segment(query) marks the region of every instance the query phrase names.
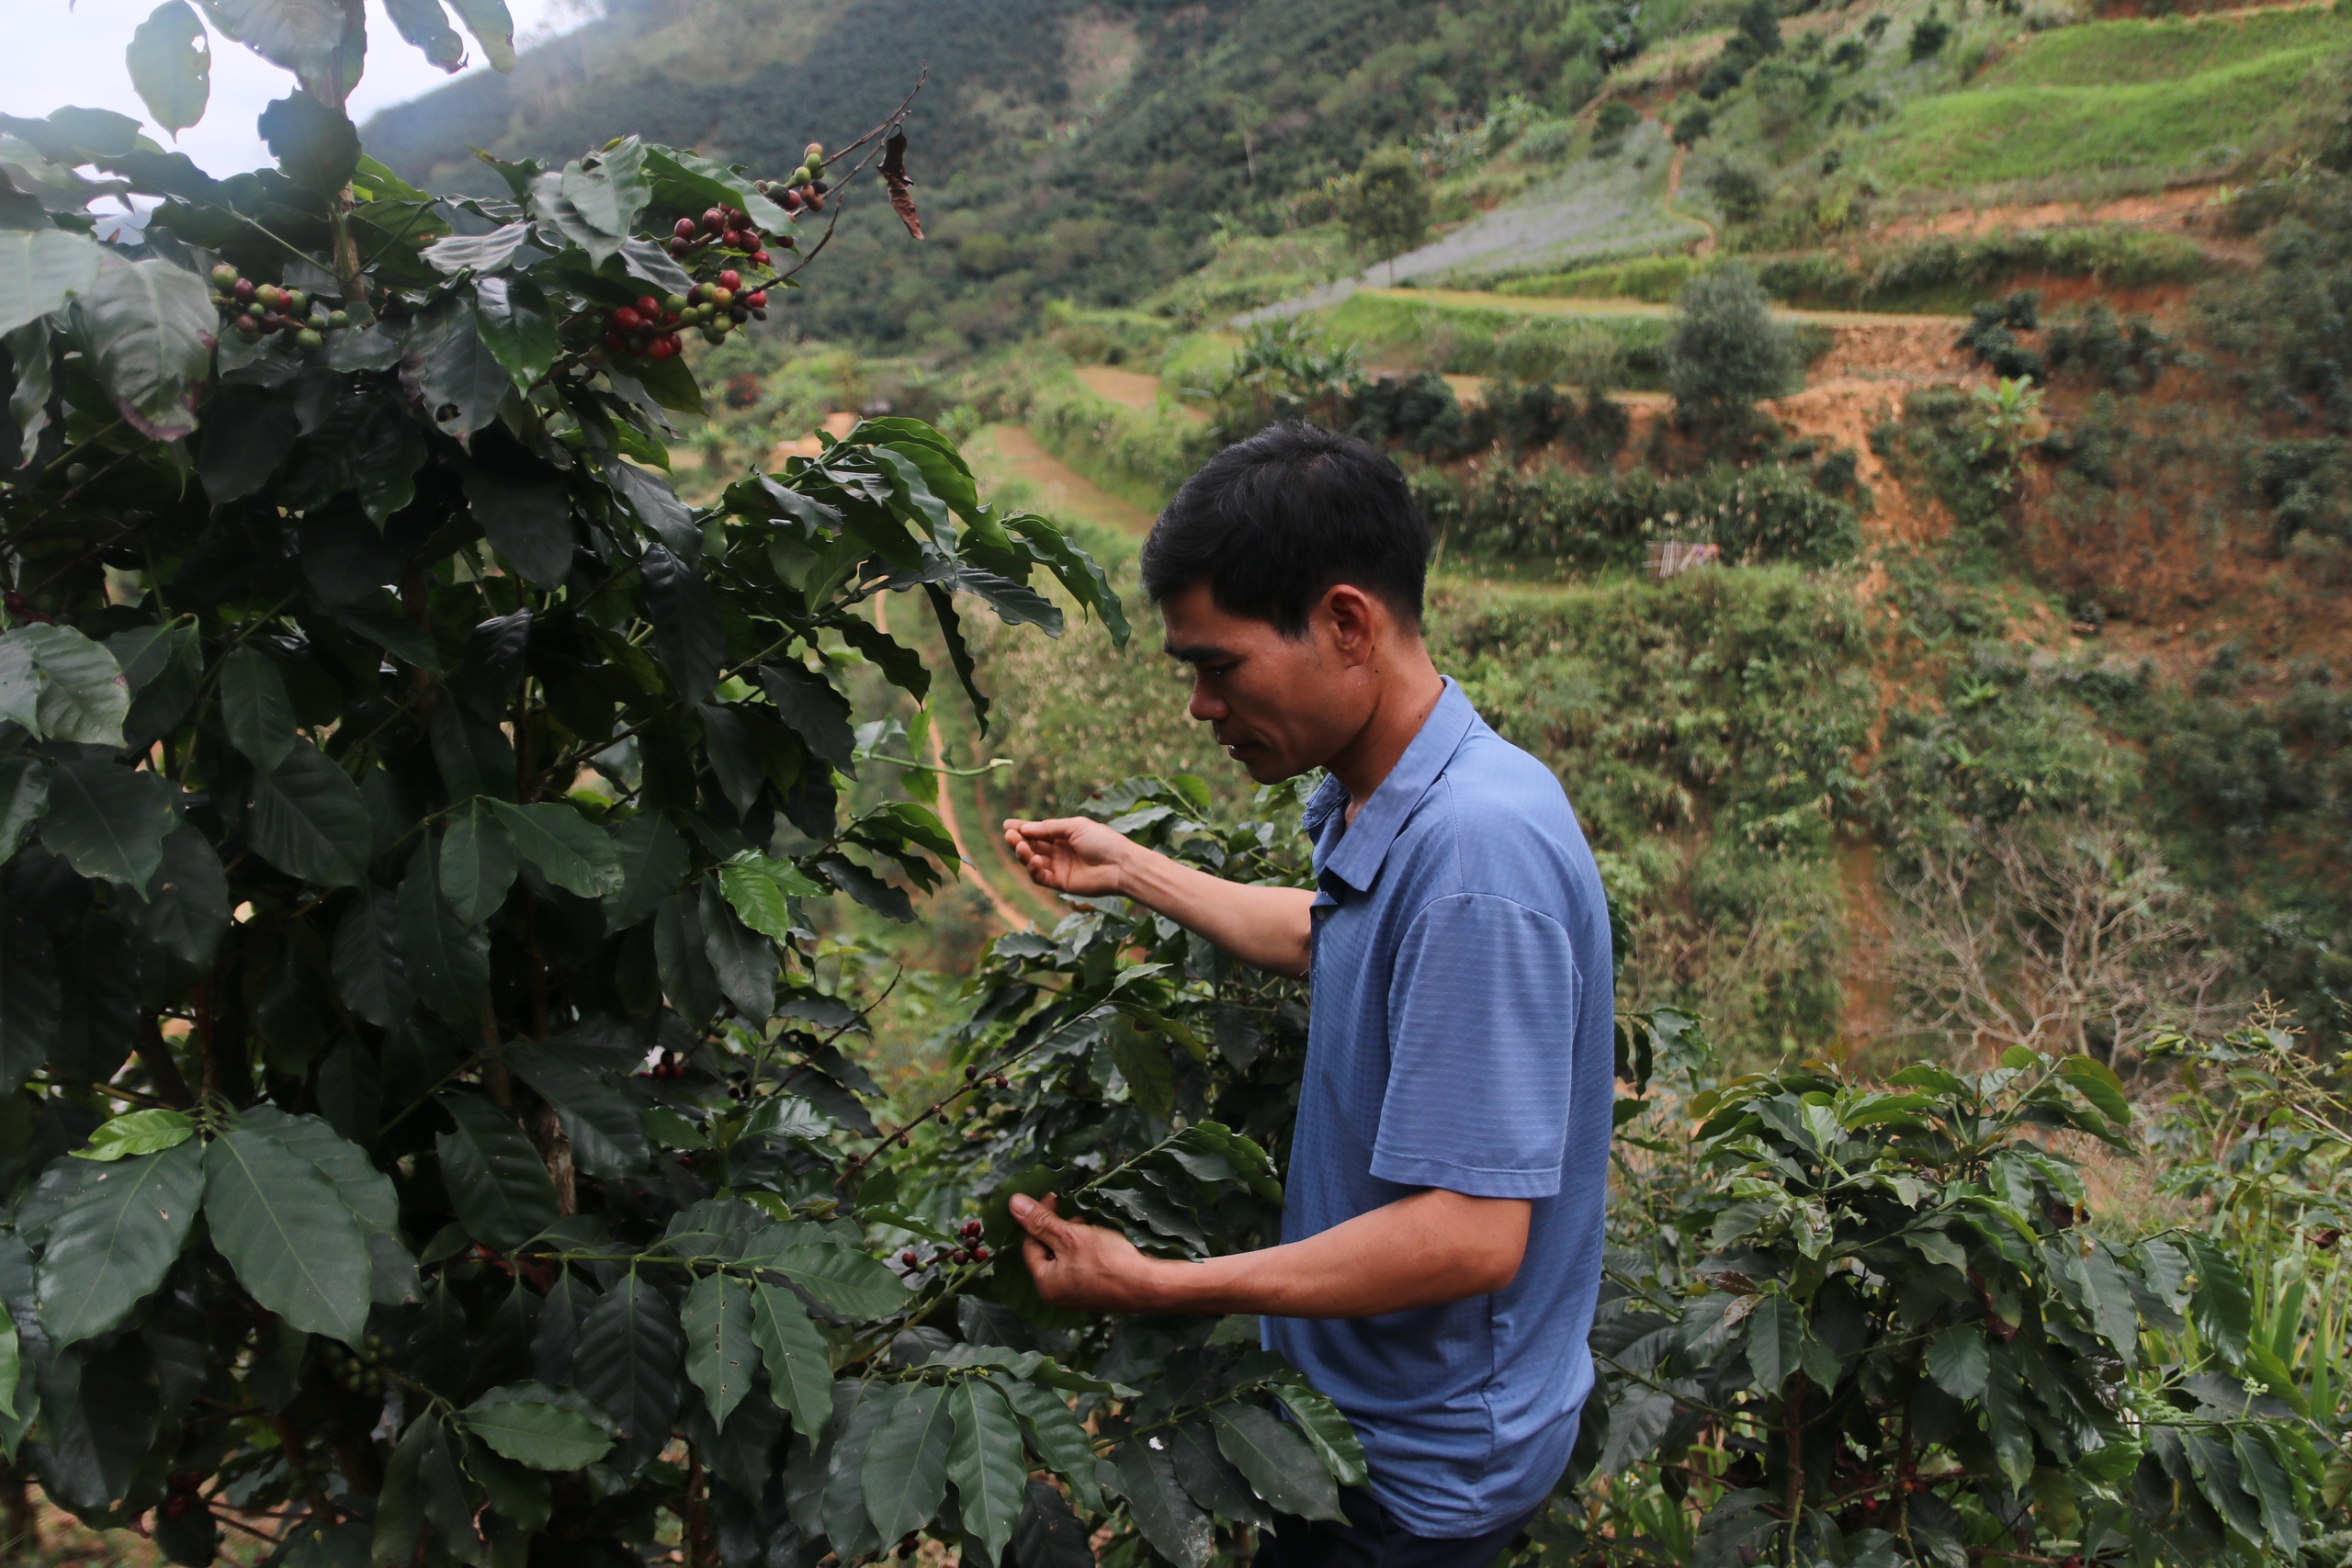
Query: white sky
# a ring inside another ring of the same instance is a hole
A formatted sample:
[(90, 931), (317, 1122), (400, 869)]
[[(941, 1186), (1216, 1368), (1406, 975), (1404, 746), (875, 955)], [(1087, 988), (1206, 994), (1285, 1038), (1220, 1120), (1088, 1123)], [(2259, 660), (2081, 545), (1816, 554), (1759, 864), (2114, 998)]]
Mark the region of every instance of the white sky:
[[(294, 77), (214, 33), (210, 97), (203, 118), (173, 140), (149, 121), (124, 64), (124, 51), (156, 0), (0, 0), (0, 12), (8, 21), (8, 47), (0, 52), (0, 112), (38, 118), (64, 105), (106, 108), (140, 118), (152, 139), (186, 153), (216, 178), (270, 164), (271, 159), (254, 129), (264, 106), (293, 90)], [(399, 36), (378, 0), (368, 0), (368, 51), (364, 76), (346, 107), (356, 124), (379, 109), (417, 96), (450, 80)], [(508, 0), (519, 48), (580, 23), (589, 11), (582, 0)], [(451, 13), (450, 25), (469, 46), (468, 72), (484, 70), (478, 47)]]

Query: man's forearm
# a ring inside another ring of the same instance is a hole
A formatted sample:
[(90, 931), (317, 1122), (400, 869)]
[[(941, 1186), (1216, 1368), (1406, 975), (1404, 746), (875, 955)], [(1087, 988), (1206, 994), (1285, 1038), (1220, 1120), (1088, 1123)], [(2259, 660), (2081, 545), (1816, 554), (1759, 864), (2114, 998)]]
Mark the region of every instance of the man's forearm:
[(1302, 977), (1307, 971), (1311, 946), (1313, 894), (1302, 889), (1252, 886), (1215, 877), (1138, 845), (1119, 865), (1122, 894), (1187, 928), (1248, 964), (1277, 974)]
[(1519, 1200), (1472, 1199), (1433, 1189), (1369, 1213), (1301, 1242), (1198, 1262), (1151, 1261), (1139, 1283), (1141, 1298), (1131, 1311), (1327, 1318), (1360, 1318), (1455, 1301), (1503, 1289), (1514, 1278), (1524, 1252), (1530, 1205)]

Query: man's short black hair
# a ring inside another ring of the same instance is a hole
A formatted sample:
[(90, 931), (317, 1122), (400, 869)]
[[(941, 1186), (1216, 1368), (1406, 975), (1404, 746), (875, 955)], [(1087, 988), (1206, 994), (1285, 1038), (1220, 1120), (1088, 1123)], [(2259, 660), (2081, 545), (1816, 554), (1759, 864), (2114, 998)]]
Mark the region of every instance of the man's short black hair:
[(1222, 450), (1187, 479), (1156, 522), (1140, 553), (1145, 594), (1158, 604), (1205, 580), (1217, 607), (1228, 614), (1267, 621), (1287, 638), (1305, 635), (1310, 609), (1330, 587), (1345, 582), (1382, 598), (1407, 626), (1419, 630), (1431, 536), (1398, 468), (1365, 442), (1302, 423), (1283, 423)]

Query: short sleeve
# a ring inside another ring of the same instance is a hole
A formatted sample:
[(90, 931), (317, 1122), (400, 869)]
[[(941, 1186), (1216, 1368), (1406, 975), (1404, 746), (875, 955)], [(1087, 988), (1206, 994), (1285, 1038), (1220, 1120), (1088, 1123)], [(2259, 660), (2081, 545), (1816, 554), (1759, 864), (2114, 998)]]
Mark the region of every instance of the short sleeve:
[(1567, 1129), (1581, 981), (1570, 940), (1560, 923), (1543, 913), (1497, 895), (1464, 894), (1435, 899), (1414, 918), (1398, 945), (1389, 996), (1390, 1064), (1370, 1174), (1382, 1180), (1482, 1197), (1540, 1199), (1558, 1192)]

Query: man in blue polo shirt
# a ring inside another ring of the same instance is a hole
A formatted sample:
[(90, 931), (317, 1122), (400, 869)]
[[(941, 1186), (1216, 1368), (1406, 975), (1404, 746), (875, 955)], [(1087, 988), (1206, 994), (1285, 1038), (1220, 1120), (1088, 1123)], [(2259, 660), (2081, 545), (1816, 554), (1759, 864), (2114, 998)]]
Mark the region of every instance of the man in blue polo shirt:
[(1498, 737), (1431, 661), (1419, 631), (1430, 536), (1396, 467), (1362, 442), (1285, 425), (1224, 450), (1191, 479), (1158, 521), (1143, 550), (1144, 588), (1163, 612), (1169, 652), (1195, 671), (1191, 711), (1261, 783), (1328, 769), (1306, 813), (1317, 891), (1234, 885), (1174, 863), (1089, 819), (1007, 822), (1006, 840), (1038, 884), (1059, 891), (1137, 899), (1254, 965), (1312, 980), (1309, 1049), (1287, 1174), (1283, 1245), (1191, 1264), (1146, 1258), (1115, 1231), (1062, 1219), (1051, 1201), (1013, 1200), (1029, 1266), (1047, 1301), (1100, 1311), (1261, 1314), (1267, 1343), (1308, 1373), (1354, 1423), (1370, 1458), (1370, 1493), (1346, 1495), (1347, 1524), (1286, 1520), (1260, 1560), (1295, 1568), (1486, 1568), (1543, 1502), (1565, 1469), (1593, 1371), (1586, 1347), (1600, 1269), (1613, 1053), (1611, 942), (1604, 897), (1592, 857), (1560, 784), (1542, 762)]

